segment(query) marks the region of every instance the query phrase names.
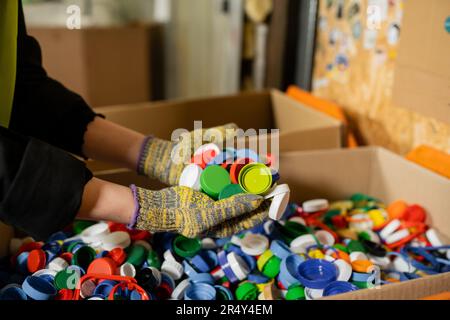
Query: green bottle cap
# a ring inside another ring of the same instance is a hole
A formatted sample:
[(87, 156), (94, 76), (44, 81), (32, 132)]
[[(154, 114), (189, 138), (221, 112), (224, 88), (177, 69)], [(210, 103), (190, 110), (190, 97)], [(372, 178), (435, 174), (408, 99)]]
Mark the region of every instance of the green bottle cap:
[(285, 298), (287, 299), (285, 300), (305, 300), (305, 296), (304, 287), (298, 285), (296, 286), (291, 286), (288, 290)]
[(132, 245), (127, 251), (127, 258), (126, 262), (127, 262), (138, 268), (141, 267), (144, 262), (147, 255), (147, 250), (144, 246), (138, 245)]
[(77, 284), (72, 281), (72, 278), (77, 275), (72, 271), (70, 271), (66, 269), (60, 271), (55, 275), (54, 282), (55, 286), (57, 290), (68, 289), (73, 289), (75, 288), (71, 287)]
[(271, 279), (275, 278), (279, 273), (280, 271), (281, 259), (275, 256), (272, 256), (267, 262), (264, 266), (262, 272), (264, 275)]
[(218, 199), (220, 193), (227, 185), (231, 184), (231, 180), (229, 174), (225, 169), (220, 166), (216, 165), (212, 165), (205, 168), (202, 173), (200, 178), (201, 188), (207, 194), (214, 199)]
[(286, 221), (284, 225), (281, 229), (281, 235), (284, 241), (289, 244), (294, 239), (302, 235), (307, 234), (311, 232), (311, 229), (307, 227), (302, 224), (292, 221)]
[(351, 283), (353, 284), (360, 289), (366, 289), (370, 287), (371, 285), (371, 283), (369, 282), (362, 282), (352, 281)]
[(159, 270), (161, 267), (161, 261), (158, 255), (155, 251), (151, 250), (148, 253), (147, 258), (147, 262), (149, 266), (149, 267), (153, 267)]
[(92, 261), (94, 261), (96, 257), (96, 251), (92, 248), (88, 246), (82, 246), (73, 254), (71, 263), (80, 267), (85, 270), (88, 268)]
[(350, 240), (347, 246), (349, 253), (356, 252), (366, 252), (366, 249), (362, 243), (356, 240)]
[(73, 224), (73, 232), (78, 235), (79, 234), (85, 229), (95, 224), (95, 222), (91, 221), (80, 220), (76, 220)]
[(259, 163), (250, 163), (243, 167), (239, 174), (238, 179), (239, 183), (243, 189), (249, 193), (256, 194), (260, 195), (265, 193), (271, 188), (272, 184), (272, 173), (270, 169), (266, 165)]
[(179, 235), (174, 239), (173, 244), (173, 248), (176, 254), (181, 257), (184, 258), (189, 258), (194, 256), (200, 251), (202, 246), (201, 243), (200, 239), (196, 238), (188, 238), (181, 235)]
[(258, 290), (257, 286), (253, 283), (249, 282), (242, 282), (238, 287), (235, 292), (237, 300), (256, 300), (258, 295)]
[(238, 184), (231, 184), (227, 186), (220, 192), (219, 196), (219, 200), (225, 199), (233, 196), (237, 194), (241, 194), (246, 192), (241, 188), (242, 187)]
[(350, 253), (349, 252), (346, 246), (342, 244), (336, 244), (332, 246), (337, 249), (346, 253)]

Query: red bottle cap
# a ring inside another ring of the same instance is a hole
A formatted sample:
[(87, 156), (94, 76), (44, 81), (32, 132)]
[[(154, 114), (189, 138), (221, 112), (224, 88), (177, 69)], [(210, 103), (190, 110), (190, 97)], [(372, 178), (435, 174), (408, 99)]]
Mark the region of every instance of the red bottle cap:
[(87, 274), (98, 274), (109, 275), (113, 275), (117, 274), (117, 265), (115, 261), (110, 258), (106, 257), (102, 257), (104, 258), (99, 258), (92, 261), (87, 270)]
[(118, 265), (122, 265), (124, 262), (127, 256), (125, 252), (122, 248), (116, 248), (112, 250), (107, 254), (107, 257), (111, 258)]
[(73, 254), (69, 252), (65, 252), (61, 254), (60, 257), (60, 258), (64, 259), (70, 266), (72, 260)]
[(74, 294), (73, 290), (67, 289), (60, 289), (58, 293), (55, 298), (55, 300), (72, 300), (74, 296)]
[(230, 174), (231, 182), (234, 184), (239, 184), (238, 177), (241, 170), (244, 166), (248, 164), (253, 162), (253, 160), (248, 158), (239, 158), (231, 165), (230, 170)]
[(28, 256), (27, 265), (28, 269), (30, 273), (33, 273), (44, 268), (46, 264), (46, 255), (44, 251), (40, 249), (35, 249), (30, 252)]

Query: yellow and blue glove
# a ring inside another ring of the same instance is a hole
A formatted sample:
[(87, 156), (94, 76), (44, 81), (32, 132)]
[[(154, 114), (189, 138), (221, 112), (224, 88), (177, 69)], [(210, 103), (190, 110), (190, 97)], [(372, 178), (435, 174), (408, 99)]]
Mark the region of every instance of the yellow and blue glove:
[(135, 186), (131, 186), (136, 203), (136, 209), (130, 227), (151, 232), (175, 232), (191, 238), (203, 235), (220, 238), (230, 236), (242, 230), (251, 228), (264, 222), (268, 215), (268, 206), (263, 197), (251, 194), (239, 194), (223, 200), (215, 201), (206, 195), (187, 187), (178, 186), (156, 191), (147, 190)]

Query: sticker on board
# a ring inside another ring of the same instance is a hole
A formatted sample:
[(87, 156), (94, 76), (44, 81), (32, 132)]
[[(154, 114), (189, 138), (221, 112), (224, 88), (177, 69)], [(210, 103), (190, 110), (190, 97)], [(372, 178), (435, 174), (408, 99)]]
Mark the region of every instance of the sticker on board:
[(362, 26), (360, 21), (358, 21), (354, 23), (352, 27), (352, 34), (355, 39), (358, 40), (360, 39), (362, 32)]
[(366, 29), (364, 35), (364, 43), (363, 45), (365, 50), (370, 50), (374, 48), (376, 44), (378, 33), (378, 31), (376, 30)]
[(448, 33), (450, 33), (450, 16), (446, 19), (445, 24), (445, 28)]
[(350, 7), (348, 11), (348, 20), (352, 20), (354, 17), (360, 13), (360, 4), (358, 2), (354, 2)]
[(392, 46), (397, 44), (399, 40), (400, 36), (400, 28), (398, 24), (394, 23), (395, 24), (391, 24), (387, 32), (387, 38), (388, 44)]

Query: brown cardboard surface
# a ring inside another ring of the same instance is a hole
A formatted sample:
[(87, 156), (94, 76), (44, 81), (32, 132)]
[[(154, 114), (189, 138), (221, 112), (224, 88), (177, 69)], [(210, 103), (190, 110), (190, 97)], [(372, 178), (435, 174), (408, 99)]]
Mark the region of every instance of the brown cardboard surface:
[(84, 97), (91, 106), (99, 106), (124, 103), (136, 103), (150, 100), (152, 96), (152, 81), (158, 81), (158, 75), (152, 70), (152, 53), (156, 54), (153, 47), (160, 45), (153, 42), (153, 36), (161, 33), (162, 26), (156, 25), (113, 27), (94, 27), (77, 30), (69, 30), (65, 28), (48, 27), (42, 28), (29, 28), (28, 32), (38, 40), (41, 46), (43, 55), (43, 63), (49, 75)]
[[(133, 105), (125, 105), (97, 108), (96, 111), (103, 114), (111, 121), (145, 134), (152, 134), (158, 137), (170, 140), (173, 130), (180, 128), (194, 130), (194, 121), (202, 121), (202, 128), (208, 128), (233, 122), (243, 129), (266, 129), (279, 128), (280, 150), (285, 151), (313, 149), (340, 148), (343, 140), (344, 128), (340, 122), (309, 108), (304, 106), (277, 90), (261, 92), (248, 93), (231, 96), (149, 103), (144, 103)], [(92, 171), (115, 168), (113, 166), (92, 161), (87, 164)]]
[(420, 113), (434, 117), (439, 120), (450, 123), (450, 58), (450, 34), (445, 29), (445, 22), (450, 11), (450, 2), (446, 0), (433, 0), (429, 1), (415, 0), (408, 0), (405, 4), (405, 12), (396, 71), (394, 90), (394, 102), (403, 107), (407, 107)]
[[(402, 199), (410, 203), (417, 203), (421, 205), (427, 210), (429, 218), (427, 222), (438, 230), (446, 239), (450, 241), (450, 202), (448, 198), (450, 191), (450, 180), (427, 170), (409, 161), (382, 148), (369, 147), (349, 150), (329, 150), (299, 151), (281, 154), (280, 159), (280, 173), (283, 183), (288, 183), (291, 188), (291, 201), (302, 201), (314, 198), (324, 197), (331, 200), (336, 200), (349, 197), (352, 193), (361, 192), (380, 198), (383, 202), (388, 203), (393, 200)], [(379, 289), (362, 290), (330, 298), (331, 299), (417, 299), (430, 295), (450, 290), (450, 273), (447, 273), (386, 286)], [(138, 177), (135, 173), (121, 169), (96, 174), (100, 178), (126, 185), (134, 183), (140, 186), (150, 188), (160, 188), (161, 185), (143, 177)]]

